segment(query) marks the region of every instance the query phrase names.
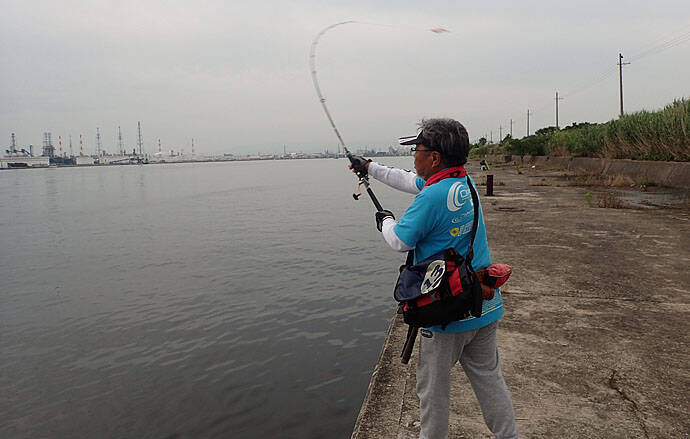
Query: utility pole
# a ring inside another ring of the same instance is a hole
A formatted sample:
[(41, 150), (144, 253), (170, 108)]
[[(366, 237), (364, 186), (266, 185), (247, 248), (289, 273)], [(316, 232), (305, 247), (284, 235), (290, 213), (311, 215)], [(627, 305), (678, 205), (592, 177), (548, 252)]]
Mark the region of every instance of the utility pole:
[(499, 129), (499, 143), (501, 143), (503, 139), (502, 132), (502, 127), (500, 124)]
[(512, 139), (513, 136), (513, 121), (511, 117), (510, 122), (510, 135)]
[(490, 134), (490, 143), (493, 144), (493, 132), (491, 129)]
[(70, 157), (73, 157), (72, 140), (72, 136), (70, 133), (69, 138), (69, 143)]
[(556, 90), (555, 95), (555, 104), (556, 102), (555, 109), (555, 118), (556, 128), (559, 129), (559, 105), (558, 101), (561, 100), (563, 100), (563, 98), (559, 98), (558, 93)]
[(623, 62), (623, 56), (620, 52), (619, 55), (619, 60), (618, 64), (619, 68), (619, 72), (620, 104), (620, 114), (621, 118), (624, 114), (623, 99), (623, 90), (622, 69), (623, 65), (628, 65), (631, 63), (629, 62)]
[(527, 132), (526, 136), (529, 136), (529, 131), (530, 133), (529, 126), (529, 121), (530, 113), (531, 115), (529, 108), (527, 111)]

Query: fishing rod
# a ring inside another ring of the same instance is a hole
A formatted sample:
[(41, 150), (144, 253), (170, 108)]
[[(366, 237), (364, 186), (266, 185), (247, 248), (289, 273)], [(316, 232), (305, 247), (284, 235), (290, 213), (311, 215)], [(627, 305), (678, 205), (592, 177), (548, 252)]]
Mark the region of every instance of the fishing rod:
[[(358, 193), (353, 195), (354, 200), (358, 200), (361, 195), (361, 185), (364, 185), (369, 196), (379, 213), (384, 210), (370, 187), (367, 170), (358, 171), (355, 167), (355, 158), (347, 148), (337, 127), (326, 105), (326, 100), (323, 95), (320, 88), (317, 77), (316, 64), (316, 48), (320, 37), (328, 31), (338, 26), (359, 22), (353, 21), (344, 21), (329, 26), (325, 28), (317, 34), (311, 45), (310, 58), (310, 66), (312, 79), (317, 96), (338, 140), (357, 175), (359, 180), (358, 187)], [(411, 325), (408, 329), (408, 332), (401, 357), (402, 364), (407, 364), (411, 356), (419, 328)], [(446, 29), (439, 27), (428, 30), (436, 34), (451, 32)], [(360, 23), (363, 24), (374, 24), (372, 23)]]
[[(312, 80), (318, 97), (324, 111), (338, 139), (338, 140), (351, 164), (355, 165), (355, 158), (347, 148), (337, 127), (326, 105), (326, 100), (323, 95), (320, 88), (317, 77), (316, 64), (316, 47), (321, 36), (331, 29), (338, 26), (347, 24), (356, 23), (355, 21), (344, 21), (329, 26), (325, 28), (316, 36), (311, 45), (310, 58), (310, 65)], [(352, 195), (354, 199), (358, 200), (361, 195), (361, 185), (365, 187), (367, 193), (378, 211), (384, 210), (370, 187), (367, 170), (361, 171), (355, 170), (358, 180), (358, 193)]]
[[(326, 105), (326, 100), (323, 95), (320, 88), (317, 77), (316, 64), (316, 47), (321, 36), (330, 30), (338, 26), (355, 23), (370, 25), (391, 27), (391, 26), (372, 23), (367, 23), (350, 20), (333, 24), (325, 28), (319, 32), (311, 44), (310, 59), (310, 66), (312, 79), (314, 87), (322, 107), (347, 157), (355, 170), (359, 180), (358, 185), (358, 193), (352, 195), (354, 199), (358, 200), (361, 195), (361, 186), (364, 185), (367, 193), (378, 211), (384, 210), (370, 187), (367, 171), (358, 171), (354, 168), (355, 162), (354, 156), (350, 152), (346, 146), (338, 129)], [(437, 34), (447, 33), (451, 31), (441, 27), (436, 27), (428, 30)]]

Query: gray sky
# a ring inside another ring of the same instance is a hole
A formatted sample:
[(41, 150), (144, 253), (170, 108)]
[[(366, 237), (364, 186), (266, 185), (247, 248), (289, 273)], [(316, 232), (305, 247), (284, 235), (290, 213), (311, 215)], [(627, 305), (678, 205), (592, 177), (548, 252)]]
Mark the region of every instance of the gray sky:
[[(347, 20), (363, 22), (335, 27), (321, 38), (316, 55), (319, 79), (331, 113), (350, 149), (368, 146), (384, 149), (403, 135), (415, 134), (418, 119), (437, 116), (455, 117), (466, 125), (472, 139), (485, 135), (498, 139), (500, 125), (506, 135), (512, 117), (514, 137), (524, 137), (527, 109), (531, 109), (530, 131), (554, 124), (554, 92), (564, 97), (559, 106), (560, 126), (582, 121), (603, 122), (617, 117), (619, 109), (617, 59), (619, 51), (633, 64), (624, 67), (625, 111), (656, 110), (676, 98), (690, 97), (690, 1), (663, 1), (476, 2), (440, 1), (256, 1), (68, 1), (0, 0), (0, 55), (4, 63), (0, 73), (0, 134), (5, 146), (14, 131), (20, 145), (41, 145), (43, 131), (51, 131), (54, 141), (72, 135), (75, 149), (83, 133), (87, 152), (94, 152), (96, 127), (100, 127), (105, 149), (115, 151), (117, 126), (121, 126), (126, 146), (135, 147), (137, 121), (141, 121), (146, 151), (155, 152), (160, 137), (164, 149), (188, 149), (193, 137), (198, 153), (266, 153), (271, 152), (336, 150), (337, 141), (315, 96), (308, 65), (310, 45), (317, 33), (328, 25)], [(452, 32), (437, 35), (427, 29), (444, 27)]]

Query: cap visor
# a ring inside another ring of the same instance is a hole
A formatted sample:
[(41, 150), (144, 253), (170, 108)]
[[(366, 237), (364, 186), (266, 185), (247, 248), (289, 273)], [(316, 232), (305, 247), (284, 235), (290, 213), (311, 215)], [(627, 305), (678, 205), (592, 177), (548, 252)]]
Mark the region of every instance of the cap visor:
[(418, 137), (420, 137), (416, 135), (414, 136), (408, 136), (399, 138), (399, 144), (402, 145), (414, 145), (419, 144)]

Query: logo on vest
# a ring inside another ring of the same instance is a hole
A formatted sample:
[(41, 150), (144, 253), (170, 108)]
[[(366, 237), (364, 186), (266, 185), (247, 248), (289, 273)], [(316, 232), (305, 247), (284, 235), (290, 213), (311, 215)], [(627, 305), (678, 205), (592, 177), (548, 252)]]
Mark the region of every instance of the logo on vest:
[(426, 294), (432, 291), (437, 288), (440, 284), (442, 279), (445, 272), (445, 260), (437, 260), (430, 263), (428, 267), (426, 272), (420, 288), (422, 294)]
[(449, 230), (450, 235), (454, 237), (459, 237), (457, 236), (463, 235), (472, 231), (473, 223), (470, 222), (465, 224), (460, 227), (455, 227)]
[(463, 187), (462, 182), (457, 182), (450, 186), (447, 198), (447, 207), (452, 213), (462, 208), (465, 204), (467, 199), (471, 197), (471, 193), (467, 187)]

